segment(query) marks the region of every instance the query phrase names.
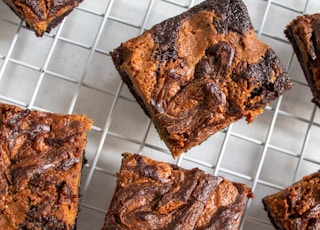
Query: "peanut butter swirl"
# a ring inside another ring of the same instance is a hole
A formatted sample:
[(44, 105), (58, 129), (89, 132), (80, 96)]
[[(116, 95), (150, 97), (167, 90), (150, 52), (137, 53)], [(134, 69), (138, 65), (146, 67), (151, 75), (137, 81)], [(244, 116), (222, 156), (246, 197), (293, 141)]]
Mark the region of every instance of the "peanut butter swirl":
[(186, 170), (170, 164), (156, 161), (146, 157), (126, 153), (124, 157), (118, 179), (117, 183), (117, 187), (108, 212), (106, 216), (106, 221), (103, 229), (182, 229), (186, 230), (191, 229), (237, 229), (240, 219), (245, 198), (252, 196), (250, 190), (244, 185), (231, 182), (221, 177), (216, 177), (209, 175), (198, 169)]
[(51, 229), (73, 229), (78, 209), (78, 194), (84, 149), (86, 142), (86, 138), (85, 131), (89, 129), (91, 125), (91, 121), (84, 116), (72, 115), (61, 115), (44, 112), (27, 110), (23, 110), (17, 107), (0, 103), (0, 220), (0, 229)]

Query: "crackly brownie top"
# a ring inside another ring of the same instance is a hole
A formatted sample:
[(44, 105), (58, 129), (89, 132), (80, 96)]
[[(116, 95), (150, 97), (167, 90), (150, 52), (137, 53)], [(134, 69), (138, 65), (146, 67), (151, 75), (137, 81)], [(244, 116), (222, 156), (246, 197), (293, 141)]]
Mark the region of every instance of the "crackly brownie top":
[(53, 225), (57, 229), (69, 229), (74, 223), (77, 214), (79, 177), (82, 165), (83, 153), (86, 142), (86, 136), (85, 131), (89, 129), (91, 125), (91, 121), (85, 116), (69, 115), (60, 115), (37, 111), (23, 110), (17, 107), (0, 103), (0, 220), (0, 229), (40, 229), (49, 228)]
[(252, 197), (251, 191), (245, 185), (231, 182), (221, 177), (209, 175), (198, 169), (186, 170), (171, 164), (163, 162), (159, 162), (146, 157), (135, 154), (125, 153), (120, 172), (118, 176), (117, 186), (108, 212), (106, 218), (104, 229), (215, 229), (237, 229), (240, 220), (245, 198)]
[(320, 171), (304, 177), (299, 181), (283, 190), (277, 193), (268, 196), (263, 199), (263, 202), (266, 208), (273, 223), (280, 229), (290, 230), (293, 229), (320, 229), (320, 193), (319, 195), (320, 188)]
[(182, 14), (159, 23), (141, 35), (124, 43), (111, 54), (118, 71), (148, 115), (156, 121), (156, 125), (162, 132), (174, 155), (180, 155), (183, 150), (179, 148), (187, 148), (191, 145), (188, 140), (198, 143), (212, 134), (234, 121), (244, 117), (250, 122), (263, 111), (263, 107), (292, 87), (292, 82), (276, 54), (269, 46), (256, 38), (247, 10), (243, 2), (239, 0), (207, 0)]

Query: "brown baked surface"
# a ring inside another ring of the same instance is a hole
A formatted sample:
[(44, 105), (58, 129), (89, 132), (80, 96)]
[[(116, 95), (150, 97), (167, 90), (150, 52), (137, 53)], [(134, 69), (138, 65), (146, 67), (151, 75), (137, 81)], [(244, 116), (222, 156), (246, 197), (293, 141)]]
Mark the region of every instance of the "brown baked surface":
[(263, 112), (264, 107), (292, 87), (292, 83), (278, 57), (270, 47), (256, 38), (246, 7), (241, 0), (207, 0), (182, 14), (162, 22), (139, 36), (123, 43), (111, 53), (115, 65), (120, 75), (148, 116), (150, 116), (159, 134), (175, 157), (204, 141), (213, 134), (245, 116), (249, 123), (259, 114)]
[(299, 16), (290, 22), (285, 29), (285, 33), (288, 39), (291, 43), (300, 64), (304, 73), (306, 79), (313, 95), (312, 101), (320, 107), (320, 14), (313, 14), (311, 15), (305, 15)]
[(320, 229), (320, 171), (304, 177), (301, 180), (279, 192), (265, 197), (263, 199), (263, 203), (265, 208), (268, 213), (270, 219), (276, 228), (280, 230), (315, 230)]
[(45, 32), (50, 33), (50, 31), (60, 23), (73, 9), (79, 5), (83, 0), (33, 0), (29, 1), (23, 0), (3, 0), (20, 18), (26, 22), (27, 26), (34, 30), (37, 36), (42, 36)]
[(81, 173), (83, 162), (83, 155), (86, 144), (86, 131), (90, 129), (92, 121), (85, 116), (73, 115), (62, 115), (43, 112), (26, 110), (13, 106), (0, 103), (0, 218), (0, 229), (12, 230), (23, 229), (74, 229), (78, 211), (79, 189)]
[(230, 230), (238, 229), (246, 199), (253, 196), (250, 189), (243, 184), (231, 182), (224, 178), (219, 176), (212, 176), (196, 168), (189, 170), (184, 169), (168, 163), (156, 161), (140, 155), (134, 154), (124, 153), (121, 167), (118, 177), (116, 189), (107, 213), (103, 230), (112, 229), (138, 229), (142, 230), (161, 229), (217, 229), (221, 230), (226, 229)]

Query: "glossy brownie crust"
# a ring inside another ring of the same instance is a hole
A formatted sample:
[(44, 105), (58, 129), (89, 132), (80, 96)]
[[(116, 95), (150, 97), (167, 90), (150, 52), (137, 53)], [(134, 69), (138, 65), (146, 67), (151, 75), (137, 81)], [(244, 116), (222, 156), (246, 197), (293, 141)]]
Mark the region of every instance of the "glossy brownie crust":
[(253, 196), (250, 189), (242, 184), (230, 182), (222, 177), (209, 175), (198, 169), (186, 170), (168, 163), (156, 161), (146, 157), (135, 154), (125, 153), (118, 177), (116, 189), (108, 211), (107, 213), (103, 230), (112, 229), (117, 229), (121, 230), (128, 229), (181, 229), (185, 230), (194, 229), (217, 229), (221, 230), (226, 229), (238, 229), (246, 198), (250, 198)]
[(312, 100), (316, 105), (320, 106), (320, 14), (315, 14), (311, 15), (307, 15), (299, 16), (295, 19), (288, 25), (284, 31), (288, 39), (291, 43), (298, 59), (310, 88), (313, 95), (313, 99)]
[(319, 171), (310, 175), (306, 176), (301, 180), (281, 191), (277, 193), (270, 195), (262, 199), (265, 208), (268, 213), (270, 219), (276, 228), (280, 230), (302, 230), (300, 229), (313, 230), (320, 229), (320, 173)]
[(28, 1), (24, 0), (3, 0), (20, 18), (26, 22), (27, 26), (34, 30), (37, 36), (42, 36), (45, 32), (49, 32), (61, 22), (73, 9), (79, 5), (83, 0), (32, 0)]
[(83, 158), (86, 142), (86, 132), (91, 126), (91, 121), (86, 116), (70, 115), (60, 115), (37, 111), (23, 110), (17, 107), (0, 103), (0, 218), (0, 229), (12, 230), (23, 229), (65, 229), (63, 230), (75, 229), (75, 224), (78, 211), (79, 189)]
[(274, 51), (256, 38), (246, 7), (241, 0), (207, 0), (184, 13), (160, 23), (144, 33), (140, 36), (123, 43), (111, 53), (115, 65), (122, 78), (146, 113), (153, 121), (159, 134), (175, 157), (204, 141), (211, 135), (224, 128), (231, 123), (244, 117), (250, 122), (261, 112), (266, 105), (292, 87), (292, 83)]

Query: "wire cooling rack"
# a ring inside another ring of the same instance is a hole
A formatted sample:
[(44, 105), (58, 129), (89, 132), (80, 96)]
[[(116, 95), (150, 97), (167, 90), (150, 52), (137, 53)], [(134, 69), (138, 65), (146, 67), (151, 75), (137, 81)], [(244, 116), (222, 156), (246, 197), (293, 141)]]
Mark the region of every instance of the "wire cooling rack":
[(12, 12), (4, 3), (0, 0), (0, 100), (26, 108), (43, 110), (59, 113), (85, 113), (94, 120), (93, 130), (89, 132), (86, 154), (88, 161), (83, 170), (81, 190), (81, 210), (78, 217), (78, 229), (101, 229), (105, 215), (115, 188), (116, 176), (120, 166), (122, 152), (136, 152), (144, 154), (155, 159), (177, 164), (185, 168), (199, 167), (209, 173), (224, 176), (231, 180), (245, 183), (252, 188), (255, 194), (255, 199), (248, 201), (241, 227), (243, 229), (273, 229), (261, 204), (262, 197), (282, 189), (305, 175), (318, 170), (320, 163), (319, 143), (320, 125), (319, 112), (315, 105), (310, 102), (311, 94), (295, 56), (283, 33), (284, 27), (295, 17), (304, 13), (314, 13), (320, 10), (320, 2), (316, 0), (245, 0), (250, 15), (258, 37), (272, 47), (278, 54), (296, 84), (293, 89), (266, 108), (265, 112), (249, 125), (242, 120), (217, 133), (199, 146), (192, 149), (186, 154), (177, 159), (173, 159), (152, 125), (121, 81), (113, 65), (108, 53), (122, 42), (138, 35), (158, 22), (181, 13), (199, 2), (192, 0), (139, 0), (135, 1), (121, 0), (86, 0), (71, 13), (61, 25), (41, 38), (37, 38)]

